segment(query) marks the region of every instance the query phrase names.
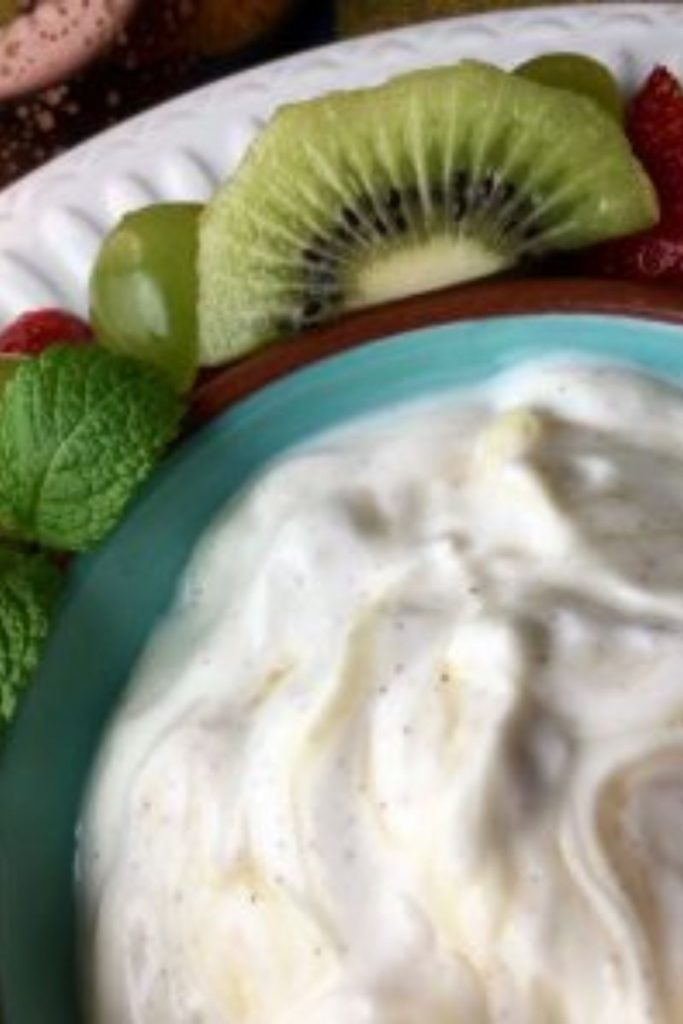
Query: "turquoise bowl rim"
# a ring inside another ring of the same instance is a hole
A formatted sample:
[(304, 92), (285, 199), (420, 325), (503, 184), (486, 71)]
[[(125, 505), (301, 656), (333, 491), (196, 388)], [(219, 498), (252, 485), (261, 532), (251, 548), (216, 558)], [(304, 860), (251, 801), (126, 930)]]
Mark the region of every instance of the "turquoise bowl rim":
[(148, 483), (116, 533), (94, 553), (82, 559), (71, 574), (42, 663), (3, 752), (0, 768), (0, 990), (6, 1024), (74, 1024), (79, 1020), (73, 880), (75, 830), (82, 789), (106, 719), (151, 627), (169, 606), (178, 577), (199, 534), (223, 505), (262, 467), (286, 449), (326, 429), (373, 410), (451, 389), (476, 384), (517, 363), (562, 353), (633, 365), (670, 381), (683, 383), (683, 331), (675, 325), (626, 317), (583, 314), (534, 314), (441, 325), (400, 334), (315, 364), (269, 386), (225, 412), (178, 447)]

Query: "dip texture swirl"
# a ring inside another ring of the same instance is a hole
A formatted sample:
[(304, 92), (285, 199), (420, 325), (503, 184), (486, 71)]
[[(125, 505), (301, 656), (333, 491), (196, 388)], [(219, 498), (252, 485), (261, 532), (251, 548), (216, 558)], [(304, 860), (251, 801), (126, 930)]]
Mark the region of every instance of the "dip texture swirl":
[(683, 394), (629, 369), (565, 361), (519, 368), (483, 389), (455, 393), (332, 432), (276, 462), (207, 532), (193, 558), (172, 612), (153, 637), (107, 734), (85, 805), (78, 865), (86, 996), (92, 1019), (100, 1024), (679, 1024), (683, 1021)]

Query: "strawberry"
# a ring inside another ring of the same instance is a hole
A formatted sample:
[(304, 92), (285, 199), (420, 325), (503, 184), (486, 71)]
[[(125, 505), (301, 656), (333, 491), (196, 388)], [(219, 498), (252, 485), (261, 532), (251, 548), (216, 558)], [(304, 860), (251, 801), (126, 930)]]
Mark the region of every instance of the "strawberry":
[(683, 87), (665, 67), (656, 67), (632, 102), (627, 116), (626, 127), (633, 149), (647, 170), (657, 190), (661, 211), (659, 223), (647, 231), (601, 244), (586, 251), (578, 256), (582, 269), (608, 277), (683, 281)]
[(680, 84), (666, 68), (657, 67), (651, 74), (643, 87), (633, 100), (628, 114), (627, 131), (634, 150), (649, 172), (667, 214), (683, 212), (683, 90)]
[(585, 251), (580, 257), (581, 267), (605, 277), (683, 282), (683, 223), (662, 223), (647, 231), (602, 244)]
[(82, 344), (93, 340), (93, 332), (87, 323), (70, 313), (57, 309), (42, 309), (23, 314), (5, 328), (0, 334), (0, 354), (37, 355), (55, 343)]

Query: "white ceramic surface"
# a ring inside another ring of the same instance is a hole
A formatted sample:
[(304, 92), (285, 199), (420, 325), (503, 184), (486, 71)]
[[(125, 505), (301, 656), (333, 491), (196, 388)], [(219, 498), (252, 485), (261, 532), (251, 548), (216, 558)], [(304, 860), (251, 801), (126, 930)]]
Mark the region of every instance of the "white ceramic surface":
[(542, 51), (580, 50), (608, 62), (627, 88), (633, 88), (657, 62), (683, 72), (683, 4), (632, 3), (539, 8), (441, 21), (335, 44), (249, 70), (186, 95), (127, 122), (77, 148), (0, 193), (0, 324), (25, 309), (47, 304), (85, 311), (88, 272), (102, 233), (124, 212), (158, 199), (205, 199), (217, 181), (233, 170), (254, 134), (278, 105), (334, 89), (376, 83), (407, 69), (476, 57), (507, 67)]

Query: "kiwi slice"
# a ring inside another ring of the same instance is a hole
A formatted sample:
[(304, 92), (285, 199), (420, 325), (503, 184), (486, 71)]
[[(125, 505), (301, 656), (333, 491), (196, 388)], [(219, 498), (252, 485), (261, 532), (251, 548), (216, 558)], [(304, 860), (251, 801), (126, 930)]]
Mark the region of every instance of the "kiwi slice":
[(550, 88), (474, 61), (407, 74), (376, 88), (339, 93), (281, 109), (255, 142), (232, 180), (218, 191), (200, 219), (199, 298), (200, 350), (203, 364), (216, 364), (238, 356), (270, 340), (345, 311), (495, 273), (526, 259), (641, 230), (657, 220), (657, 204), (652, 185), (633, 155), (621, 129), (591, 101), (567, 91)]

